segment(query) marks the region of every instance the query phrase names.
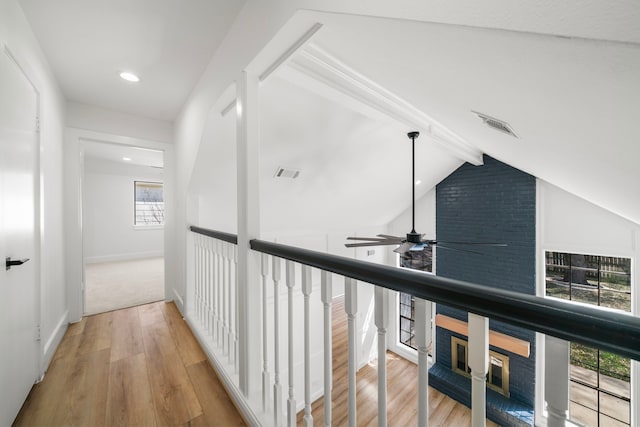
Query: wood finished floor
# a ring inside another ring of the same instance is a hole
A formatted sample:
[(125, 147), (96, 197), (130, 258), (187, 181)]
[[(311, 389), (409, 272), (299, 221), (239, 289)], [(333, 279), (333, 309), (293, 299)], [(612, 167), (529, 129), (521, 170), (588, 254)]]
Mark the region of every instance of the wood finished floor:
[(173, 303), (160, 302), (86, 317), (81, 322), (70, 325), (43, 381), (34, 387), (14, 423), (16, 426), (237, 426), (245, 424), (224, 389), (195, 338)]
[[(417, 366), (392, 352), (388, 351), (386, 359), (387, 367), (387, 410), (389, 426), (417, 426)], [(332, 397), (332, 425), (343, 426), (348, 424), (347, 411), (348, 404), (347, 351), (347, 319), (344, 309), (344, 298), (334, 298), (332, 308), (333, 384)], [(377, 360), (360, 369), (357, 374), (357, 426), (377, 426)], [(471, 425), (471, 413), (469, 408), (430, 387), (429, 392), (429, 426), (434, 427), (441, 426), (462, 427)], [(312, 404), (312, 414), (315, 426), (324, 426), (324, 399), (320, 398)], [(298, 425), (301, 425), (304, 411), (299, 411), (298, 416)], [(498, 427), (491, 421), (487, 420), (487, 427)]]

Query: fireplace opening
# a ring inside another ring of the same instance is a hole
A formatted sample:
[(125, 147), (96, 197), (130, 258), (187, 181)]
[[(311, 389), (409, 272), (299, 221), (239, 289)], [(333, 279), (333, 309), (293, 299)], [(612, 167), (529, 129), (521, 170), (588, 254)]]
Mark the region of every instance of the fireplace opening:
[[(490, 360), (487, 377), (487, 387), (509, 398), (509, 356), (489, 350), (489, 360)], [(452, 370), (458, 374), (470, 377), (471, 370), (468, 363), (468, 342), (460, 338), (451, 336), (451, 362)]]

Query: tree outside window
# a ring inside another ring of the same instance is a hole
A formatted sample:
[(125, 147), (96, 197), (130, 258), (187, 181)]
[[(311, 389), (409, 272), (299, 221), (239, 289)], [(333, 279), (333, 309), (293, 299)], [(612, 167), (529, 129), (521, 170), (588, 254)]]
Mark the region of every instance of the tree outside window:
[(159, 182), (154, 182), (134, 181), (134, 198), (135, 200), (134, 225), (141, 226), (155, 226), (164, 224), (164, 206), (163, 183)]

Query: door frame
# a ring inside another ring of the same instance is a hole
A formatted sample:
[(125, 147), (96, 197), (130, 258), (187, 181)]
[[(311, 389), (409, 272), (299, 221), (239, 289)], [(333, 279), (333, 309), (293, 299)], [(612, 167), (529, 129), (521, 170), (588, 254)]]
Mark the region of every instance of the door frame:
[(37, 376), (36, 383), (41, 380), (46, 369), (45, 350), (45, 343), (42, 339), (40, 332), (42, 325), (42, 311), (43, 303), (42, 299), (41, 258), (42, 237), (41, 228), (43, 216), (42, 208), (43, 208), (41, 187), (43, 176), (42, 162), (40, 156), (42, 149), (42, 140), (40, 130), (40, 123), (42, 112), (40, 81), (34, 71), (18, 52), (14, 51), (4, 40), (0, 39), (1, 54), (5, 55), (17, 68), (33, 88), (36, 98), (36, 110), (34, 120), (34, 127), (38, 122), (38, 129), (36, 133), (35, 151), (33, 171), (38, 176), (34, 181), (34, 190), (33, 194), (34, 210), (34, 258), (33, 263), (35, 288), (34, 297), (35, 323), (38, 333), (37, 341), (38, 341), (35, 372)]
[[(84, 315), (84, 275), (83, 230), (84, 142), (96, 142), (145, 148), (163, 151), (164, 169), (165, 218), (164, 235), (165, 259), (171, 257), (170, 250), (174, 232), (174, 209), (173, 205), (174, 195), (174, 153), (172, 144), (140, 138), (123, 136), (68, 127), (65, 130), (64, 152), (65, 218), (65, 233), (66, 237), (65, 246), (66, 258), (65, 263), (67, 282), (67, 302), (69, 310), (69, 323), (79, 322)], [(171, 300), (169, 284), (174, 276), (174, 266), (170, 263), (165, 262), (164, 278), (165, 282), (165, 300)]]

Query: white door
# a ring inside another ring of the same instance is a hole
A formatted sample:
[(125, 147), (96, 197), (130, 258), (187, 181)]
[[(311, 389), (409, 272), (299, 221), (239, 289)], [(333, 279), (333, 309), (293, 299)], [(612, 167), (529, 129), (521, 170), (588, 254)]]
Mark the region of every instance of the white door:
[[(0, 259), (5, 264), (0, 267), (0, 427), (10, 426), (38, 376), (38, 364), (39, 344), (36, 340), (37, 312), (37, 268), (36, 223), (38, 219), (36, 212), (35, 192), (38, 176), (35, 172), (38, 160), (38, 136), (36, 131), (37, 95), (33, 87), (18, 67), (4, 51), (0, 51)], [(27, 263), (6, 269), (6, 257), (13, 260), (30, 259)]]

